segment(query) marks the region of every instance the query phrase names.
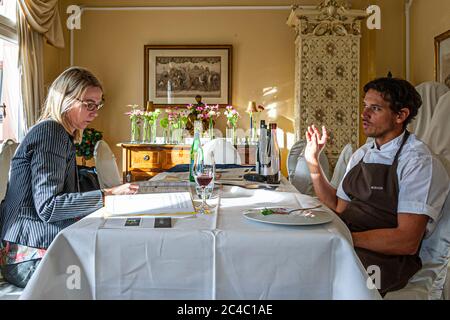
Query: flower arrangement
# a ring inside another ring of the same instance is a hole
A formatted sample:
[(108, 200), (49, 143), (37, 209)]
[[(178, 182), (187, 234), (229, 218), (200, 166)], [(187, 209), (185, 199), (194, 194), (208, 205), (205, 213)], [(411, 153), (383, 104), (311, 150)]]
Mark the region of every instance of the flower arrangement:
[(212, 140), (214, 137), (214, 129), (215, 119), (217, 119), (220, 115), (219, 109), (219, 105), (214, 105), (216, 106), (208, 106), (209, 112), (208, 110), (209, 124), (209, 136)]
[(136, 120), (140, 121), (141, 120), (144, 113), (145, 112), (139, 109), (139, 105), (135, 104), (131, 105), (128, 105), (126, 106), (131, 108), (131, 111), (125, 113), (125, 115), (129, 115), (131, 121)]
[(220, 116), (220, 112), (218, 112), (219, 108), (219, 105), (209, 106), (207, 104), (208, 114), (208, 118), (213, 120), (218, 118)]
[(264, 107), (261, 105), (257, 106), (255, 101), (249, 101), (249, 103), (246, 112), (249, 114), (250, 118), (250, 138), (252, 142), (256, 142), (258, 140), (257, 133), (257, 129), (259, 120), (259, 116), (260, 112), (264, 111)]
[(139, 109), (139, 105), (135, 104), (127, 106), (131, 108), (131, 111), (124, 113), (128, 115), (131, 121), (131, 142), (138, 142), (138, 141), (140, 137), (140, 124), (144, 113), (143, 111)]
[(209, 108), (206, 104), (202, 104), (194, 105), (190, 104), (186, 107), (190, 114), (194, 116), (195, 118), (196, 119), (201, 120), (205, 120), (209, 118)]
[(179, 112), (179, 124), (181, 129), (184, 129), (186, 126), (188, 122), (188, 118), (190, 113), (188, 110), (184, 109), (180, 111)]
[(96, 143), (100, 140), (102, 140), (103, 136), (101, 131), (98, 131), (93, 128), (86, 128), (83, 132), (82, 140), (80, 143), (76, 143), (75, 145), (76, 149), (76, 155), (82, 157), (84, 161), (92, 158), (94, 154), (94, 151)]
[(154, 110), (156, 111), (145, 111), (142, 116), (143, 116), (143, 119), (149, 121), (150, 124), (154, 124), (158, 118), (161, 113), (161, 110), (159, 109)]
[(156, 121), (161, 113), (160, 109), (156, 109), (155, 111), (147, 111), (143, 112), (142, 116), (143, 122), (144, 120), (143, 130), (143, 134), (142, 141), (145, 142), (155, 142), (156, 136)]
[(239, 112), (232, 106), (227, 106), (225, 111), (224, 112), (224, 113), (227, 118), (227, 126), (232, 128), (236, 128), (238, 119), (240, 116)]
[(186, 112), (182, 110), (182, 111), (178, 110), (178, 106), (174, 108), (169, 108), (165, 109), (166, 116), (160, 120), (160, 125), (163, 129), (164, 133), (163, 134), (167, 143), (177, 143), (181, 141), (182, 137), (182, 130), (177, 129), (183, 129), (187, 121), (187, 116)]

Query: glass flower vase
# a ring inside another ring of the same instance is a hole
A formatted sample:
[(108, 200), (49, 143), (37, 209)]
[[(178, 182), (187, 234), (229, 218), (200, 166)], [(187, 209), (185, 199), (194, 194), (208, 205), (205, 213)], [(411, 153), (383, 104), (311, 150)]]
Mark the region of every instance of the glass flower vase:
[(157, 125), (156, 121), (153, 121), (151, 124), (151, 130), (150, 143), (156, 143), (157, 131)]
[(164, 130), (165, 132), (165, 136), (164, 138), (165, 144), (171, 144), (172, 140), (172, 136), (171, 127), (170, 125)]
[(252, 120), (252, 129), (250, 135), (250, 141), (253, 143), (257, 143), (258, 141), (258, 135), (259, 117), (259, 113), (257, 113), (253, 115)]
[(142, 141), (143, 143), (147, 143), (151, 142), (151, 125), (149, 120), (148, 119), (144, 119), (143, 124), (143, 128)]
[(179, 133), (180, 129), (178, 127), (174, 127), (172, 128), (171, 137), (171, 143), (174, 144), (178, 144), (179, 140), (178, 137), (179, 139)]
[(140, 128), (139, 119), (137, 118), (132, 118), (131, 121), (131, 142), (134, 143), (139, 143), (140, 141)]
[(214, 123), (212, 119), (211, 120), (210, 118), (208, 131), (209, 137), (212, 141), (214, 138)]
[(237, 140), (236, 127), (234, 126), (230, 127), (227, 127), (226, 130), (226, 140), (230, 142), (234, 145), (237, 145)]

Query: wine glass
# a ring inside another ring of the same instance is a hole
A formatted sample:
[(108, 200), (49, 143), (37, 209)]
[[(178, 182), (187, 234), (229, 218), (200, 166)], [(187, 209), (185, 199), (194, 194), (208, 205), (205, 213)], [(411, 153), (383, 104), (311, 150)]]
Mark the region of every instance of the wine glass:
[(210, 184), (213, 179), (214, 175), (214, 165), (210, 164), (205, 164), (203, 157), (203, 153), (199, 152), (194, 160), (193, 172), (196, 183), (201, 187), (202, 195), (202, 202), (198, 209), (198, 213), (205, 214), (209, 213), (210, 206), (207, 205), (206, 200), (206, 187)]

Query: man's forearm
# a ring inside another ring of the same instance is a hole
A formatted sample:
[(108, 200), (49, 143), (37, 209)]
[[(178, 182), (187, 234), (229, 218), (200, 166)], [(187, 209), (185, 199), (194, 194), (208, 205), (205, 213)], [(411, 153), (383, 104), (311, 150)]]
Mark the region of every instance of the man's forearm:
[(353, 232), (352, 235), (354, 246), (389, 255), (411, 255), (416, 253), (420, 246), (421, 240), (423, 238), (429, 218), (428, 215), (407, 213), (397, 213), (398, 224), (397, 228), (377, 229), (361, 232)]
[(331, 209), (336, 211), (337, 206), (337, 202), (336, 189), (331, 186), (323, 172), (319, 164), (307, 164), (310, 171), (311, 178), (315, 192), (321, 202)]
[(414, 242), (408, 241), (408, 238), (398, 231), (398, 230), (394, 228), (392, 229), (378, 229), (361, 232), (353, 232), (352, 235), (354, 247), (357, 247), (388, 255), (407, 255), (414, 254), (417, 249)]

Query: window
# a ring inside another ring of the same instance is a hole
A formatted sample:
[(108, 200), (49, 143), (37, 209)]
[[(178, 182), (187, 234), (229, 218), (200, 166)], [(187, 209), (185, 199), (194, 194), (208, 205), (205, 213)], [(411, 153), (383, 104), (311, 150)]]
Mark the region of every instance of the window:
[(0, 0), (0, 141), (8, 139), (19, 141), (19, 129), (21, 129), (21, 123), (23, 123), (20, 92), (20, 79), (18, 65), (18, 50), (17, 39), (16, 16), (16, 1), (6, 0)]

